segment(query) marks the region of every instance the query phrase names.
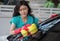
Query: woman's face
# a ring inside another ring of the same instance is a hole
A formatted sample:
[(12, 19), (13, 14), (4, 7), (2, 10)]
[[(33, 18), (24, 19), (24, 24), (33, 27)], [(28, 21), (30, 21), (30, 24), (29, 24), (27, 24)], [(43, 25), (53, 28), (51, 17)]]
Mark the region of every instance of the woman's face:
[(21, 7), (20, 5), (19, 12), (22, 17), (26, 17), (28, 13), (28, 7), (24, 5), (22, 5)]

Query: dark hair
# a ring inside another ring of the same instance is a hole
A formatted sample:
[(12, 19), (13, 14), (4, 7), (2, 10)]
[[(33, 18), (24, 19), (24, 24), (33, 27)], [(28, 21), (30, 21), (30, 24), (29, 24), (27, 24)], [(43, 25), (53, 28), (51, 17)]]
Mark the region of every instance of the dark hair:
[(21, 5), (24, 5), (28, 7), (28, 15), (32, 16), (31, 12), (32, 12), (30, 7), (29, 6), (27, 1), (20, 1), (19, 4), (16, 5), (14, 9), (13, 17), (21, 15), (19, 13), (19, 9)]

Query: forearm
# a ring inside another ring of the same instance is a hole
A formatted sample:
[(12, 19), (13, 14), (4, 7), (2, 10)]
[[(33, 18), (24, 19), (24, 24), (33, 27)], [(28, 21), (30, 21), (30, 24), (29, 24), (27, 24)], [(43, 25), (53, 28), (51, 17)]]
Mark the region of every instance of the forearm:
[(14, 24), (11, 24), (10, 30), (10, 34), (14, 35), (15, 33), (14, 34), (15, 26)]

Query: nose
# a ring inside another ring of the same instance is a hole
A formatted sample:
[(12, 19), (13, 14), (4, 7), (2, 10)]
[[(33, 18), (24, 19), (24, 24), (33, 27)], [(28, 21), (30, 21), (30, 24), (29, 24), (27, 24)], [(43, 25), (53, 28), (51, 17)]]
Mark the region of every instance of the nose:
[(21, 11), (24, 13), (24, 10)]

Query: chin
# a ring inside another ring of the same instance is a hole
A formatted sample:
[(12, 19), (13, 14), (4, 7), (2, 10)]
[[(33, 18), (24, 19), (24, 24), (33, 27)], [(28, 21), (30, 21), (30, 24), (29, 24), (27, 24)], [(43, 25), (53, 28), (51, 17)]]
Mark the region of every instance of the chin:
[(27, 15), (23, 15), (22, 17), (27, 17)]

